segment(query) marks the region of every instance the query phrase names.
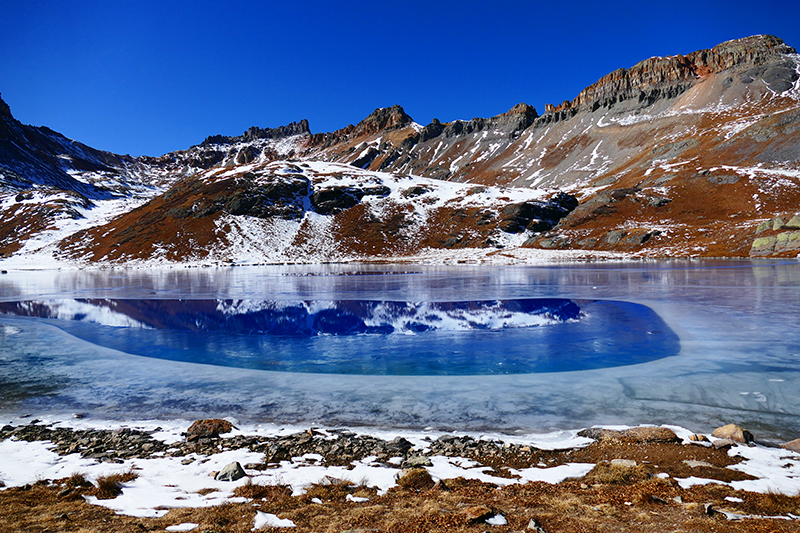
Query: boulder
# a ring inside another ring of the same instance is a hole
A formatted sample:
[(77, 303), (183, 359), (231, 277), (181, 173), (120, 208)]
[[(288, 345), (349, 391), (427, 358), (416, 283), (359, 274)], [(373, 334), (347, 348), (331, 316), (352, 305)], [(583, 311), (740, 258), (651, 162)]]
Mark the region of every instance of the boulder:
[(220, 481), (235, 481), (247, 476), (239, 462), (232, 462), (227, 465), (214, 476), (215, 480)]
[(788, 450), (793, 451), (800, 453), (800, 438), (799, 438), (783, 444), (781, 447)]
[(336, 213), (354, 206), (359, 203), (364, 194), (360, 190), (348, 187), (332, 187), (314, 191), (309, 198), (314, 209), (317, 213), (325, 215)]
[(202, 438), (217, 438), (220, 434), (229, 432), (233, 429), (238, 429), (230, 421), (219, 419), (203, 419), (193, 422), (186, 432), (187, 440), (192, 441)]
[(754, 440), (754, 436), (748, 431), (734, 424), (729, 424), (716, 429), (712, 432), (712, 436), (721, 439), (731, 440), (737, 443), (746, 444), (751, 442)]

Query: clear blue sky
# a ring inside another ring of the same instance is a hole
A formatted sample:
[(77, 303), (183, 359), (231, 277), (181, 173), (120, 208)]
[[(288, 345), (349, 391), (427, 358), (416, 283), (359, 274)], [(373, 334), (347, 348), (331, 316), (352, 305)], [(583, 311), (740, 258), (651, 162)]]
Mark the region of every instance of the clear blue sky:
[(800, 49), (800, 1), (783, 1), (563, 2), (447, 1), (360, 2), (257, 1), (79, 1), (4, 0), (0, 9), (0, 92), (17, 119), (27, 124), (44, 125), (93, 147), (133, 155), (159, 155), (198, 143), (211, 134), (239, 135), (250, 126), (274, 127), (307, 117), (313, 132), (331, 131), (359, 121), (378, 107), (400, 104), (419, 123), (492, 116), (524, 101), (543, 111), (544, 105), (570, 99), (602, 75), (654, 55), (672, 55), (711, 47), (723, 41), (761, 33), (774, 34)]

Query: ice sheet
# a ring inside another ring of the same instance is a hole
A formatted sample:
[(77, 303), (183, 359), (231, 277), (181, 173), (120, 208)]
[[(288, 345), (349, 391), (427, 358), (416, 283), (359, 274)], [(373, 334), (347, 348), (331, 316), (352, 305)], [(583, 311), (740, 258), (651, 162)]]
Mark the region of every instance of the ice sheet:
[(445, 267), (365, 265), (53, 272), (12, 272), (0, 278), (0, 298), (7, 301), (35, 298), (201, 298), (297, 300), (373, 299), (378, 300), (431, 301), (531, 298), (609, 299), (640, 303), (653, 309), (681, 339), (678, 355), (633, 366), (556, 373), (494, 376), (351, 376), (274, 372), (155, 360), (95, 346), (33, 319), (0, 317), (0, 355), (2, 359), (4, 396), (0, 408), (9, 415), (78, 412), (109, 419), (235, 416), (244, 421), (332, 425), (349, 425), (524, 434), (605, 424), (675, 423), (696, 431), (706, 431), (733, 421), (764, 438), (794, 439), (800, 431), (800, 339), (800, 263), (793, 261), (711, 261), (614, 263), (536, 267)]

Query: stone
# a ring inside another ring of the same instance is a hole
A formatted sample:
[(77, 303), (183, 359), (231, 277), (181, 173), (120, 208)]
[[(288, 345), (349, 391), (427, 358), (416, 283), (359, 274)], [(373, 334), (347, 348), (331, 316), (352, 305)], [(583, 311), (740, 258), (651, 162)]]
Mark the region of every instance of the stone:
[(247, 475), (243, 469), (239, 462), (232, 462), (227, 465), (214, 476), (215, 480), (220, 481), (235, 481), (244, 477)]
[(781, 447), (788, 450), (800, 453), (800, 438), (799, 438), (783, 444)]
[(700, 434), (692, 434), (689, 438), (690, 441), (695, 442), (710, 442), (708, 438), (704, 435)]
[(777, 237), (773, 235), (774, 236), (759, 237), (754, 240), (749, 253), (751, 256), (766, 255), (772, 253), (777, 242)]
[(800, 229), (800, 215), (794, 215), (785, 225), (786, 228), (793, 229)]
[(635, 460), (625, 459), (612, 459), (610, 462), (612, 466), (617, 466), (629, 468), (637, 466), (637, 462)]
[(186, 433), (188, 441), (192, 441), (202, 438), (217, 438), (220, 434), (229, 432), (233, 429), (238, 429), (231, 422), (220, 419), (202, 419), (194, 422), (188, 429)]
[(665, 197), (661, 197), (655, 196), (657, 197), (652, 197), (648, 199), (648, 205), (656, 208), (665, 206), (673, 200)]
[(421, 456), (413, 456), (406, 459), (401, 465), (401, 469), (408, 469), (433, 466), (433, 464), (429, 457)]
[(763, 222), (762, 222), (757, 226), (756, 230), (756, 234), (762, 233), (772, 228), (772, 220), (768, 220)]
[(643, 426), (619, 431), (600, 428), (592, 428), (581, 430), (578, 435), (600, 441), (615, 441), (637, 443), (667, 443), (680, 442), (681, 440), (673, 431), (667, 428)]
[(474, 524), (475, 523), (483, 522), (492, 517), (495, 513), (491, 508), (485, 505), (478, 505), (469, 507), (461, 511), (461, 513), (467, 521)]
[(794, 250), (800, 250), (800, 231), (795, 231), (791, 232), (782, 232), (777, 235), (775, 247), (775, 252)]
[(733, 440), (727, 439), (721, 439), (714, 441), (713, 445), (715, 449), (726, 449), (731, 447), (735, 445), (736, 444)]
[(546, 533), (540, 522), (536, 519), (535, 518), (531, 518), (527, 526), (527, 530), (530, 530), (535, 532), (536, 533)]
[(712, 436), (721, 439), (731, 440), (737, 443), (746, 444), (754, 440), (754, 436), (748, 431), (734, 424), (729, 424), (716, 429), (712, 432)]
[(713, 467), (713, 465), (712, 464), (705, 461), (693, 460), (683, 460), (683, 463), (687, 465), (687, 466), (691, 468), (704, 467)]
[(606, 233), (605, 239), (606, 243), (611, 244), (617, 244), (621, 239), (627, 235), (627, 232), (623, 230), (613, 230)]

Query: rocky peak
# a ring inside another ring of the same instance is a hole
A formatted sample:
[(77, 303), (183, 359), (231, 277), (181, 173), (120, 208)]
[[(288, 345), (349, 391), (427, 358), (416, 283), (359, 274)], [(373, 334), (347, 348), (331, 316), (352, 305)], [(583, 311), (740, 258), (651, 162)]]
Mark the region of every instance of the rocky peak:
[(293, 122), (287, 125), (274, 128), (260, 128), (253, 125), (240, 136), (235, 137), (219, 135), (208, 136), (200, 145), (203, 146), (214, 144), (233, 144), (241, 142), (251, 142), (258, 139), (280, 139), (297, 135), (310, 134), (309, 122), (305, 119), (298, 122)]
[(795, 49), (787, 45), (779, 38), (769, 35), (757, 35), (750, 37), (724, 42), (711, 49), (700, 50), (686, 55), (648, 58), (627, 69), (621, 68), (610, 73), (585, 89), (573, 101), (565, 101), (557, 106), (548, 103), (546, 113), (574, 114), (579, 109), (609, 107), (620, 101), (636, 98), (647, 105), (660, 99), (675, 97), (691, 87), (702, 77), (740, 65), (759, 66), (786, 54), (795, 53)]
[(397, 105), (387, 108), (379, 108), (374, 111), (367, 117), (356, 125), (354, 131), (357, 136), (373, 134), (388, 128), (392, 128), (411, 124), (414, 120), (408, 115), (407, 115), (402, 107)]
[(5, 118), (13, 118), (12, 113), (11, 115), (10, 107), (2, 100), (1, 93), (0, 96), (0, 117)]

